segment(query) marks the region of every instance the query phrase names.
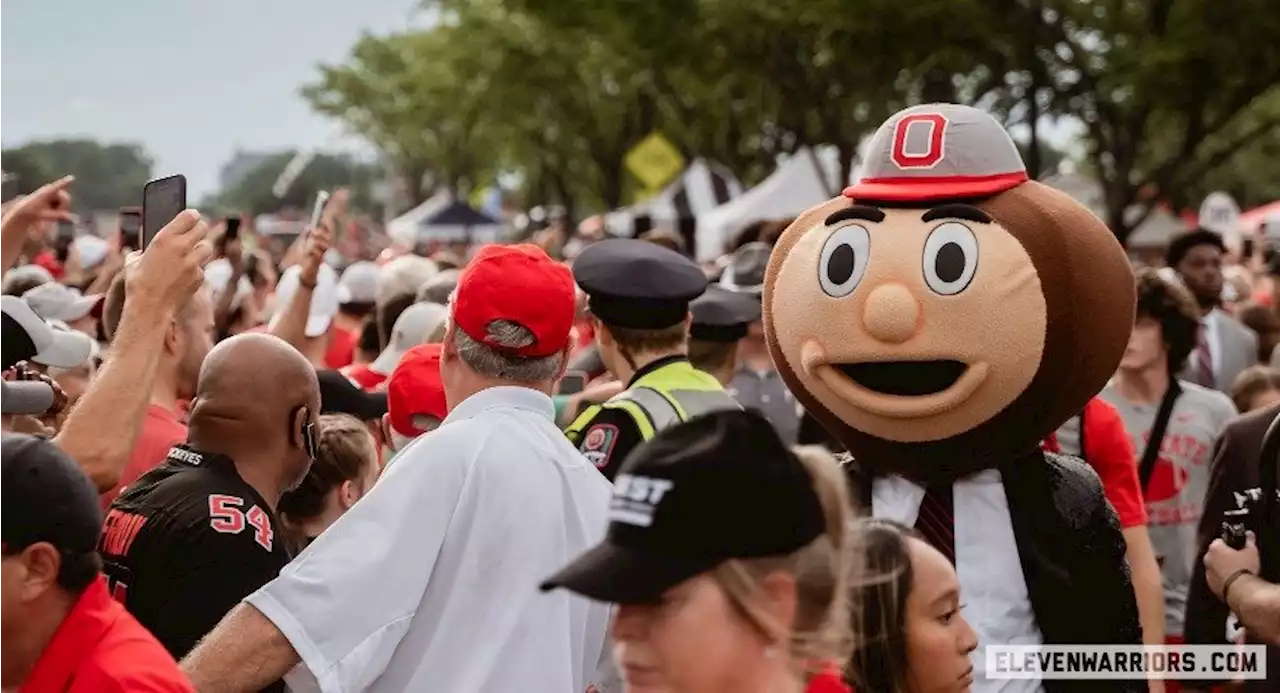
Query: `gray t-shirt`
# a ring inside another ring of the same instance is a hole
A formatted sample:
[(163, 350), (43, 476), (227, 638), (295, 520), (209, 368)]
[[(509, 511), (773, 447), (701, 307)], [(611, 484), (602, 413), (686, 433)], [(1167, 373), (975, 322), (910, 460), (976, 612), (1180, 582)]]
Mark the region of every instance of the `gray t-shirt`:
[(797, 441), (802, 411), (777, 370), (755, 371), (747, 367), (741, 367), (736, 373), (726, 388), (727, 392), (744, 408), (757, 410), (767, 418), (785, 444), (794, 445)]
[[(1173, 408), (1153, 471), (1145, 492), (1150, 539), (1161, 566), (1165, 596), (1165, 627), (1167, 635), (1182, 635), (1186, 597), (1196, 556), (1196, 534), (1210, 477), (1211, 452), (1217, 435), (1227, 420), (1236, 415), (1234, 405), (1225, 394), (1180, 380), (1182, 391)], [(1122, 398), (1109, 383), (1099, 396), (1117, 408), (1134, 446), (1137, 458), (1141, 461), (1160, 403), (1135, 403)]]

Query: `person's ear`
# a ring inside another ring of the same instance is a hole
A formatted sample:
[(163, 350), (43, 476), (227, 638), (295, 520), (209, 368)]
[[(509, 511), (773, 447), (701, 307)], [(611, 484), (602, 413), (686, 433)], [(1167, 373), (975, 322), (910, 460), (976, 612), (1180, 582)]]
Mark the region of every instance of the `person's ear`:
[(765, 602), (776, 623), (780, 624), (788, 633), (793, 629), (798, 605), (797, 587), (794, 575), (781, 571), (771, 573), (764, 578), (761, 583), (761, 593), (765, 598)]
[(360, 497), (360, 494), (355, 483), (351, 480), (346, 480), (338, 487), (338, 500), (341, 507), (344, 512), (350, 509)]
[(458, 328), (451, 319), (447, 324), (443, 339), (440, 357), (440, 361), (442, 365), (447, 361), (451, 361), (455, 359), (457, 355), (455, 336), (455, 332)]
[(171, 318), (165, 333), (164, 342), (165, 350), (171, 354), (178, 354), (182, 353), (182, 330), (176, 318)]
[(596, 338), (601, 348), (612, 348), (614, 341), (613, 336), (607, 327), (596, 318), (592, 317)]
[(291, 424), (291, 432), (292, 442), (295, 447), (304, 452), (308, 452), (304, 433), (304, 429), (310, 420), (310, 412), (306, 406), (297, 408), (294, 412)]
[(19, 599), (24, 602), (33, 601), (57, 586), (57, 577), (61, 567), (61, 553), (48, 542), (38, 542), (25, 548), (17, 558), (23, 571), (19, 586)]

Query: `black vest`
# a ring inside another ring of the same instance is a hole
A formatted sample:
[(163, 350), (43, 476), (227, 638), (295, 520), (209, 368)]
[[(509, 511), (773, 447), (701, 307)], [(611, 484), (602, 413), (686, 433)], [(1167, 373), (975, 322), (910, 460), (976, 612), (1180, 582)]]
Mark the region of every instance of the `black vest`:
[[(1097, 473), (1075, 457), (1037, 451), (998, 467), (1009, 505), (1011, 523), (1035, 620), (1046, 644), (1142, 644), (1136, 600), (1125, 555), (1126, 546), (1116, 514), (1106, 500)], [(1046, 693), (1083, 691), (1141, 693), (1148, 689), (1146, 681), (1046, 681), (1042, 684)], [(859, 498), (862, 510), (869, 513), (872, 507), (872, 476), (849, 458), (845, 463), (855, 498)]]

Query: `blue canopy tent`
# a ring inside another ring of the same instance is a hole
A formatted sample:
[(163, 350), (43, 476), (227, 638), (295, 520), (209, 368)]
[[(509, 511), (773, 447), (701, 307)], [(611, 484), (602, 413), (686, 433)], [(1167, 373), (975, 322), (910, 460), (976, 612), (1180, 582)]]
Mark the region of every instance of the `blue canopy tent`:
[(394, 241), (410, 246), (429, 241), (486, 243), (497, 241), (506, 228), (501, 222), (480, 212), (463, 201), (455, 199), (446, 201), (433, 198), (421, 207), (426, 207), (429, 203), (433, 207), (409, 224), (392, 222), (387, 228)]

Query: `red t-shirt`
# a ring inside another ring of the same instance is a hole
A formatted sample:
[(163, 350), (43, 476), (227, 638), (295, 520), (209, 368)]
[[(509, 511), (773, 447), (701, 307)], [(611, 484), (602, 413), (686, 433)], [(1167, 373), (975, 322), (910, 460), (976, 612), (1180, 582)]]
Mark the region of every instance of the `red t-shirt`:
[(361, 364), (357, 365), (352, 365), (340, 370), (346, 377), (354, 382), (363, 389), (370, 392), (376, 391), (379, 386), (386, 381), (388, 376), (372, 371), (367, 364)]
[[(1085, 405), (1083, 420), (1085, 429), (1083, 433), (1084, 444), (1083, 457), (1099, 475), (1105, 494), (1117, 513), (1122, 528), (1146, 525), (1148, 517), (1138, 475), (1137, 456), (1118, 411), (1111, 404), (1095, 396)], [(1052, 451), (1060, 451), (1056, 438), (1052, 434), (1044, 447)]]
[(18, 693), (46, 693), (52, 691), (69, 693), (194, 693), (194, 688), (162, 645), (117, 602), (108, 593), (105, 578), (99, 576), (85, 591), (59, 626), (20, 688)]
[(100, 496), (102, 507), (106, 509), (123, 488), (153, 468), (158, 466), (165, 460), (170, 449), (176, 444), (185, 442), (187, 435), (187, 428), (180, 420), (176, 412), (151, 403), (148, 409), (146, 417), (127, 464), (118, 483), (114, 488)]
[(352, 364), (354, 359), (354, 352), (360, 336), (356, 333), (333, 326), (329, 333), (329, 342), (324, 357), (325, 367), (332, 369), (340, 369)]

